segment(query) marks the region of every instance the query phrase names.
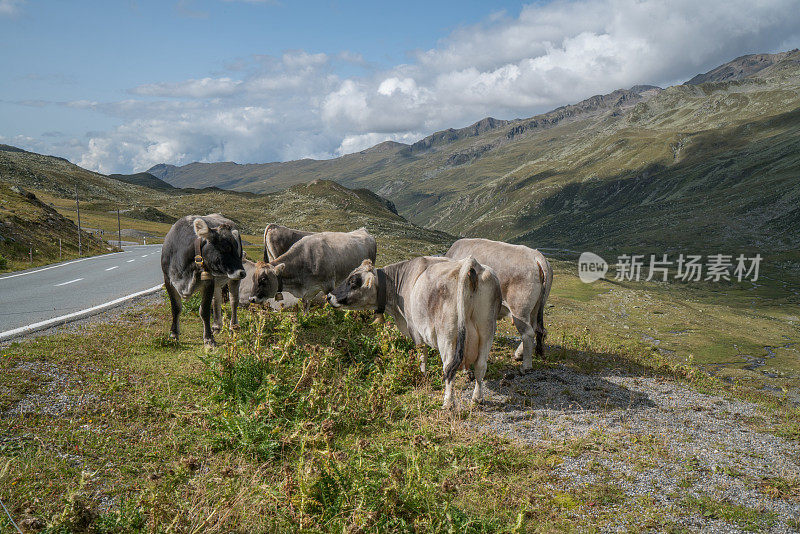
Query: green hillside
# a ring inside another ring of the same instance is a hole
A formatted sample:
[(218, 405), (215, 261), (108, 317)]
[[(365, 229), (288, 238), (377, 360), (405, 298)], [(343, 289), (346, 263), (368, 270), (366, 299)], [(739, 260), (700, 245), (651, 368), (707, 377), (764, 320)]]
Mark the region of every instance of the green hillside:
[[(60, 158), (32, 153), (4, 145), (0, 150), (0, 176), (4, 185), (0, 189), (0, 254), (11, 261), (0, 271), (58, 261), (58, 237), (62, 238), (64, 260), (77, 255), (77, 212), (75, 204), (76, 187), (80, 199), (82, 228), (103, 231), (106, 240), (116, 241), (118, 228), (117, 213), (119, 208), (123, 241), (156, 242), (163, 237), (176, 219), (186, 214), (221, 212), (235, 221), (253, 246), (248, 249), (251, 254), (261, 256), (258, 247), (265, 224), (275, 222), (312, 231), (328, 230), (347, 231), (364, 226), (379, 238), (380, 261), (389, 262), (411, 254), (442, 253), (452, 239), (448, 234), (418, 227), (399, 215), (391, 202), (365, 189), (352, 190), (330, 181), (319, 180), (267, 195), (222, 190), (218, 188), (190, 189), (165, 189), (159, 180), (139, 180), (153, 187), (132, 184), (83, 169)], [(109, 249), (98, 240), (92, 240), (83, 232), (84, 249), (96, 254)], [(28, 256), (31, 246), (34, 250), (33, 262)], [(30, 190), (33, 200), (24, 196)]]
[(796, 250), (800, 233), (800, 214), (797, 209), (800, 157), (800, 53), (796, 50), (780, 54), (745, 56), (699, 76), (684, 85), (669, 87), (638, 86), (601, 95), (530, 118), (504, 121), (487, 118), (467, 128), (436, 133), (412, 145), (385, 143), (364, 151), (328, 161), (308, 160), (260, 165), (198, 164), (149, 171), (176, 184), (220, 185), (241, 190), (265, 191), (323, 176), (351, 187), (366, 187), (395, 202), (401, 214), (422, 225), (456, 234), (485, 236), (539, 246), (620, 249), (633, 246), (663, 249), (718, 247), (779, 250)]

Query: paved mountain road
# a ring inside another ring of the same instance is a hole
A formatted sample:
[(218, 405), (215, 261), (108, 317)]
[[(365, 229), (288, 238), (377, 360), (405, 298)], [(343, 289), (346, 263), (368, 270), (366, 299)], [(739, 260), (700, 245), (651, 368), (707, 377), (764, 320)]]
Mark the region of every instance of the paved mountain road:
[(128, 296), (157, 291), (163, 282), (160, 264), (161, 244), (153, 245), (124, 247), (124, 252), (79, 259), (30, 270), (0, 275), (0, 341), (40, 329), (53, 326), (96, 313), (125, 301)]

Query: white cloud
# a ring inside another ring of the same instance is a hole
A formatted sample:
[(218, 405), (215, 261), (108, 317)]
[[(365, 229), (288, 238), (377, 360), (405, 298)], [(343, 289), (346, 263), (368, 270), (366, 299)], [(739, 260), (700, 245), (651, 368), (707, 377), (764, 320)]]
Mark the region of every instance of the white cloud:
[(398, 134), (389, 134), (373, 132), (367, 134), (349, 135), (345, 137), (339, 147), (335, 150), (335, 154), (339, 156), (361, 151), (383, 142), (388, 141), (394, 141), (404, 143), (413, 143), (424, 135), (419, 132), (414, 132)]
[[(137, 98), (116, 102), (71, 102), (65, 105), (97, 111), (121, 118), (124, 124), (112, 131), (92, 135), (89, 143), (82, 142), (81, 163), (94, 169), (120, 171), (141, 170), (155, 163), (227, 160), (256, 162), (312, 156), (325, 157), (356, 151), (388, 139), (410, 142), (439, 129), (463, 126), (489, 115), (501, 118), (525, 117), (596, 94), (634, 85), (682, 80), (743, 54), (775, 50), (800, 45), (800, 27), (795, 23), (799, 0), (704, 0), (675, 0), (557, 0), (550, 3), (525, 5), (517, 17), (495, 12), (481, 24), (460, 28), (441, 40), (433, 49), (415, 51), (409, 63), (378, 71), (353, 50), (329, 54), (290, 49), (280, 56), (231, 57), (235, 68), (214, 77), (142, 84), (130, 91)], [(352, 75), (352, 66), (364, 67), (364, 75)], [(78, 150), (74, 140), (68, 150)]]
[(167, 83), (147, 84), (139, 86), (131, 90), (133, 94), (145, 96), (202, 98), (211, 98), (230, 95), (234, 93), (242, 82), (230, 79), (226, 77), (222, 78), (213, 78), (207, 77), (200, 79), (192, 79), (181, 82), (173, 83)]
[(20, 12), (20, 8), (25, 2), (25, 0), (0, 0), (0, 16), (9, 16), (14, 15)]

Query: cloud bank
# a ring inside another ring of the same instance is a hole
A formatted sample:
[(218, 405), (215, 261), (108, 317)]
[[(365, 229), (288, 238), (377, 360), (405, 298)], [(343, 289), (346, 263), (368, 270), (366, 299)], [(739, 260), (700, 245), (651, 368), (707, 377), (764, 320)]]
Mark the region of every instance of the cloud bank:
[[(357, 151), (388, 139), (409, 142), (442, 128), (463, 126), (489, 115), (501, 118), (525, 117), (599, 93), (643, 83), (664, 84), (681, 80), (743, 54), (769, 51), (800, 41), (800, 27), (796, 25), (797, 0), (717, 0), (664, 2), (660, 0), (582, 0), (525, 6), (517, 16), (495, 15), (478, 25), (459, 28), (428, 50), (412, 51), (410, 62), (382, 70), (368, 65), (356, 50), (329, 54), (292, 49), (279, 57), (258, 55), (231, 63), (225, 74), (185, 80), (149, 82), (130, 89), (130, 99), (116, 102), (71, 102), (58, 104), (101, 112), (123, 120), (119, 128), (51, 146), (85, 167), (102, 172), (138, 172), (158, 163), (184, 164), (194, 161), (262, 162), (310, 157), (323, 158)], [(364, 75), (345, 76), (356, 64)], [(0, 13), (5, 5), (15, 6), (14, 0), (0, 0)]]

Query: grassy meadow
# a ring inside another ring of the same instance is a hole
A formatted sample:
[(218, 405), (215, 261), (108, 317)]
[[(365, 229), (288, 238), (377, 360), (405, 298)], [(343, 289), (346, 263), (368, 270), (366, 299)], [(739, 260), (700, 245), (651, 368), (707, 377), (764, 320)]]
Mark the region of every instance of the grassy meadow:
[[(533, 444), (495, 432), (487, 422), (494, 408), (469, 404), (470, 379), (461, 372), (457, 387), (466, 394), (453, 413), (441, 411), (440, 363), (434, 351), (427, 376), (418, 371), (418, 350), (389, 323), (375, 326), (368, 315), (329, 309), (242, 312), (240, 331), (222, 330), (217, 351), (204, 353), (195, 297), (184, 310), (180, 344), (167, 339), (169, 305), (163, 296), (114, 320), (0, 348), (0, 414), (0, 495), (18, 521), (47, 532), (535, 532), (604, 530), (621, 524), (632, 530), (686, 531), (682, 518), (700, 517), (751, 531), (779, 525), (776, 514), (692, 491), (692, 484), (713, 466), (677, 462), (685, 472), (668, 514), (657, 501), (630, 495), (619, 489), (624, 479), (595, 465), (596, 478), (584, 485), (570, 484), (563, 467), (581, 458), (610, 453), (634, 457), (639, 470), (670, 457), (661, 438), (612, 427), (594, 429), (582, 437), (552, 435)], [(642, 288), (605, 282), (585, 286), (571, 272), (571, 264), (555, 261), (556, 279), (546, 316), (549, 333), (545, 359), (534, 359), (535, 373), (570, 371), (580, 376), (603, 376), (609, 370), (702, 393), (754, 403), (764, 415), (739, 421), (743, 426), (796, 443), (800, 440), (800, 410), (786, 399), (797, 388), (796, 372), (773, 378), (732, 365), (720, 371), (706, 367), (707, 349), (728, 358), (731, 335), (743, 346), (752, 337), (752, 349), (793, 335), (777, 310), (742, 311), (717, 299), (702, 300), (655, 285)], [(517, 343), (512, 325), (503, 320), (493, 349), (487, 380), (513, 382), (517, 364), (510, 360)], [(738, 473), (733, 465), (727, 473), (760, 492), (790, 502), (800, 497), (800, 481), (794, 476), (769, 477)], [(538, 394), (535, 387), (523, 394), (532, 400)], [(0, 516), (0, 532), (11, 526)]]

